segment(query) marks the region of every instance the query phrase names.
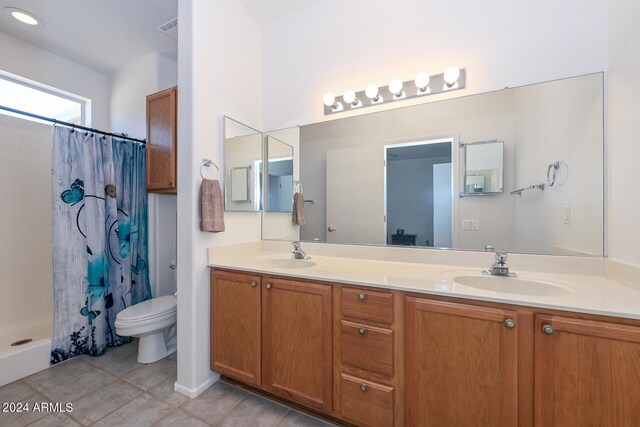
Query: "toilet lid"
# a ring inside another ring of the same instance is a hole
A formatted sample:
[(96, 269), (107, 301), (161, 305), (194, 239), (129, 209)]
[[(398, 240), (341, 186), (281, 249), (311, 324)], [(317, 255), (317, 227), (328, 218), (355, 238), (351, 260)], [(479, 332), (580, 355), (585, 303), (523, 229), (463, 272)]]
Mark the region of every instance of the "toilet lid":
[(173, 295), (158, 297), (134, 305), (118, 313), (117, 320), (127, 322), (161, 316), (176, 310), (176, 302)]

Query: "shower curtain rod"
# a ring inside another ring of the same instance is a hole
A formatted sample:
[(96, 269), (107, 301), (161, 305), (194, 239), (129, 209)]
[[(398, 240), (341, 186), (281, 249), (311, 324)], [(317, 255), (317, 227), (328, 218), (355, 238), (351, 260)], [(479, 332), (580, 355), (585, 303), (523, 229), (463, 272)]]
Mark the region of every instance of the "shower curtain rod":
[(62, 121), (52, 118), (50, 118), (27, 112), (0, 105), (0, 110), (2, 110), (13, 113), (23, 115), (41, 120), (64, 126), (70, 127), (75, 129), (79, 129), (107, 136), (110, 136), (118, 138), (133, 141), (145, 145), (147, 141), (126, 136), (123, 134), (116, 134), (95, 129), (75, 124)]

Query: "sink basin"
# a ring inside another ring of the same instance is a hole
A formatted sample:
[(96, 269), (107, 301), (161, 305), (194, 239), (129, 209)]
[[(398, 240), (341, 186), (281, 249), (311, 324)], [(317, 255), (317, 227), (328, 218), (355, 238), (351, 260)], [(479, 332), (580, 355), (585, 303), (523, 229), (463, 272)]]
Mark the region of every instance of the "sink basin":
[(313, 262), (308, 260), (288, 258), (275, 258), (271, 259), (262, 260), (261, 263), (268, 267), (274, 268), (289, 269), (308, 268), (317, 265)]
[(566, 295), (570, 292), (562, 287), (550, 283), (523, 279), (512, 277), (490, 276), (481, 276), (472, 275), (468, 276), (460, 276), (452, 278), (454, 282), (465, 286), (479, 289), (502, 293), (506, 293), (537, 296), (555, 296)]

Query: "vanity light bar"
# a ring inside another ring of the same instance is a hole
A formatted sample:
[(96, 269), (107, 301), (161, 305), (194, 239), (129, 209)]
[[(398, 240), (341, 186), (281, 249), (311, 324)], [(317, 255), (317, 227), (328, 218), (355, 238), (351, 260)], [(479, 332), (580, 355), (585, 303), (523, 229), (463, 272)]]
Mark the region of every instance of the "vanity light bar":
[(323, 98), (324, 108), (324, 114), (328, 115), (381, 104), (436, 94), (453, 90), (464, 89), (466, 81), (466, 71), (457, 67), (450, 67), (444, 73), (433, 75), (425, 73), (419, 73), (414, 80), (401, 81), (400, 79), (392, 79), (387, 86), (368, 85), (365, 90), (355, 92), (350, 89), (345, 91), (343, 95), (337, 97), (331, 93), (326, 93)]

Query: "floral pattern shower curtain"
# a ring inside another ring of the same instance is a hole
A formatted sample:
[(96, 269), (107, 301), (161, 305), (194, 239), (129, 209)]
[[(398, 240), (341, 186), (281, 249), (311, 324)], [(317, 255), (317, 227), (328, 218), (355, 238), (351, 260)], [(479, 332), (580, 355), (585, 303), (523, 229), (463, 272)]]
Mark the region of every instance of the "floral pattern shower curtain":
[(114, 325), (117, 313), (128, 307), (151, 297), (148, 275), (146, 165), (145, 147), (140, 144), (62, 127), (54, 127), (52, 176), (53, 198), (53, 263), (54, 319), (51, 362), (54, 364), (80, 354), (101, 355), (109, 347), (129, 342), (131, 338), (118, 336)]

